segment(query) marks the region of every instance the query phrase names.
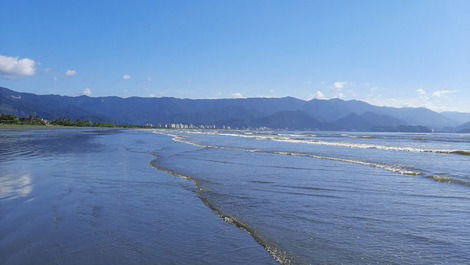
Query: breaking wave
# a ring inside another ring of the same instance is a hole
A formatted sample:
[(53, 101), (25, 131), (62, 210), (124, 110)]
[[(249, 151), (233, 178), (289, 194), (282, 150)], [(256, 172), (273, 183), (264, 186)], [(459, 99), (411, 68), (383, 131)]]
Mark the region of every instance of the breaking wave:
[[(176, 132), (172, 132), (160, 130), (154, 130), (155, 134), (165, 135), (171, 137), (172, 141), (193, 146), (199, 148), (196, 150), (209, 149), (219, 149), (255, 153), (261, 153), (286, 156), (292, 156), (335, 161), (341, 163), (346, 163), (380, 169), (397, 174), (411, 176), (419, 176), (429, 180), (444, 184), (456, 184), (470, 187), (470, 182), (441, 173), (431, 173), (424, 170), (419, 171), (412, 168), (408, 168), (398, 165), (393, 165), (338, 157), (319, 155), (311, 153), (270, 150), (219, 145), (215, 144), (206, 144), (192, 140), (190, 135), (186, 135)], [(195, 192), (199, 199), (222, 220), (227, 223), (233, 225), (246, 232), (256, 241), (280, 264), (293, 264), (296, 257), (291, 255), (283, 249), (273, 242), (269, 241), (248, 225), (242, 221), (233, 216), (228, 215), (214, 203), (207, 199), (201, 186), (198, 179), (172, 170), (164, 167), (158, 163), (158, 155), (151, 163), (153, 167), (166, 173), (195, 183)], [(278, 141), (285, 141), (305, 143), (307, 140), (289, 139), (284, 139), (277, 137), (258, 135), (253, 134), (243, 135), (229, 133), (199, 132), (190, 132), (193, 133), (198, 133), (242, 137)], [(390, 150), (416, 152), (425, 152), (444, 153), (464, 155), (470, 155), (470, 152), (466, 151), (413, 149), (400, 148), (396, 150), (397, 147), (386, 147), (394, 149), (385, 149)], [(353, 144), (361, 147), (350, 147), (353, 148), (371, 148), (380, 149), (377, 145)], [(347, 143), (336, 143), (320, 141), (308, 141), (318, 145), (322, 143), (348, 145)]]
[(159, 132), (154, 133), (163, 134), (172, 137), (173, 141), (177, 142), (191, 145), (203, 148), (222, 149), (256, 153), (266, 153), (271, 154), (291, 156), (306, 157), (317, 159), (329, 160), (334, 161), (353, 164), (365, 166), (382, 169), (390, 172), (397, 173), (403, 175), (409, 175), (413, 176), (420, 175), (420, 172), (415, 171), (395, 165), (390, 165), (378, 163), (356, 160), (334, 157), (319, 155), (308, 153), (295, 152), (279, 151), (273, 151), (256, 149), (244, 148), (222, 146), (210, 145), (204, 145), (196, 142), (190, 141), (185, 137), (180, 135), (170, 134)]
[(391, 151), (409, 152), (426, 153), (451, 154), (470, 156), (470, 150), (456, 150), (434, 149), (424, 149), (412, 147), (387, 146), (381, 145), (358, 143), (332, 142), (328, 141), (314, 140), (310, 140), (294, 138), (291, 135), (287, 136), (272, 136), (266, 135), (244, 134), (217, 132), (190, 131), (186, 133), (226, 136), (246, 138), (250, 138), (258, 140), (268, 140), (278, 142), (282, 142), (300, 144), (318, 145), (348, 148), (359, 149), (373, 149)]
[[(451, 177), (425, 174), (419, 171), (397, 165), (392, 165), (380, 163), (365, 161), (343, 158), (298, 152), (264, 150), (249, 148), (245, 148), (203, 144), (188, 140), (187, 137), (155, 130), (154, 133), (172, 137), (172, 141), (191, 145), (202, 148), (213, 149), (221, 149), (239, 151), (257, 153), (263, 153), (280, 155), (304, 157), (334, 161), (376, 168), (402, 175), (413, 176), (422, 176), (431, 180), (441, 183), (460, 184), (458, 185), (470, 186), (470, 181), (466, 181), (461, 179)], [(470, 152), (464, 151), (447, 151), (451, 154), (470, 155)], [(441, 153), (445, 150), (439, 150)]]

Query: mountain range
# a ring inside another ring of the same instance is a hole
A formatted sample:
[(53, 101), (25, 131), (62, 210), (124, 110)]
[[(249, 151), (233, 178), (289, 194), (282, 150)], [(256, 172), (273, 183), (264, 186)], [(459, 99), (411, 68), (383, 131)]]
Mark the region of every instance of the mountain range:
[(17, 92), (0, 86), (0, 113), (13, 114), (19, 116), (36, 115), (45, 119), (52, 120), (61, 117), (72, 119), (77, 119), (99, 123), (130, 124), (140, 125), (151, 124), (155, 125), (172, 124), (214, 125), (219, 128), (223, 127), (240, 128), (256, 128), (265, 127), (274, 129), (372, 131), (400, 131), (423, 132), (434, 130), (443, 131), (463, 131), (470, 130), (470, 113), (445, 112), (440, 113), (424, 108), (399, 108), (375, 106), (362, 101), (334, 99), (325, 100), (315, 99), (307, 101), (291, 97), (275, 98), (212, 99), (182, 99), (167, 97), (155, 98), (133, 97), (126, 98), (114, 97), (97, 97), (79, 96), (75, 97), (55, 95), (39, 95), (28, 93)]

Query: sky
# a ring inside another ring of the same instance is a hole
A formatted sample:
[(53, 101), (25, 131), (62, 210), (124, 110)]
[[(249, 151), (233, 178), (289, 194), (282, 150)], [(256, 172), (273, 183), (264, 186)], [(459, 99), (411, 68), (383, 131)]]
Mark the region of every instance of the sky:
[(335, 98), (364, 100), (375, 105), (425, 107), (438, 111), (470, 111), (470, 1), (464, 0), (348, 1), (302, 1), (250, 0), (178, 1), (105, 1), (47, 1), (0, 0), (0, 85), (17, 91), (40, 94), (81, 95), (94, 96), (208, 98), (273, 97), (291, 96), (306, 100)]

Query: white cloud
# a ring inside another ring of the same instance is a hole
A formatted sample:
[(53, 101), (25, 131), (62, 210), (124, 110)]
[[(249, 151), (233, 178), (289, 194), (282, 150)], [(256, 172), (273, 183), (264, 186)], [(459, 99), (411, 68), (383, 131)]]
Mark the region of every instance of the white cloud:
[(347, 82), (341, 81), (337, 81), (333, 83), (333, 88), (337, 90), (341, 90), (342, 89), (346, 86)]
[(326, 99), (326, 97), (322, 91), (316, 91), (315, 93), (308, 98), (308, 100), (317, 99)]
[(341, 98), (341, 99), (345, 97), (345, 93), (344, 95), (343, 90), (348, 83), (349, 82), (341, 81), (337, 81), (333, 83), (331, 89), (333, 93), (335, 98)]
[(416, 92), (418, 96), (421, 100), (426, 102), (427, 101), (429, 100), (428, 94), (427, 94), (426, 90), (425, 90), (421, 88), (419, 89), (417, 89)]
[(427, 94), (425, 90), (420, 88), (421, 89), (417, 89), (416, 92), (418, 95), (422, 96)]
[(77, 72), (75, 71), (77, 70), (68, 70), (65, 72), (65, 76), (70, 77), (74, 76), (74, 74), (75, 76)]
[(239, 92), (234, 92), (236, 93), (232, 93), (231, 96), (233, 98), (244, 98), (244, 96)]
[(373, 98), (365, 99), (368, 103), (380, 106), (400, 107), (414, 107), (412, 108), (420, 107), (424, 107), (436, 111), (455, 111), (456, 109), (445, 104), (441, 104), (430, 101), (426, 101), (419, 98), (390, 98), (380, 95)]
[(131, 78), (131, 76), (127, 74), (124, 74), (122, 77), (123, 80), (130, 80)]
[(30, 76), (34, 75), (36, 71), (35, 67), (36, 63), (34, 60), (26, 58), (20, 59), (17, 57), (12, 57), (0, 55), (0, 76), (4, 77), (8, 79), (12, 79), (19, 76)]
[(424, 107), (436, 111), (454, 111), (458, 110), (456, 106), (456, 99), (449, 94), (459, 92), (455, 90), (438, 90), (431, 93), (422, 88), (414, 90), (416, 94), (410, 93), (407, 96), (406, 94), (399, 98), (389, 97), (381, 94), (376, 91), (372, 91), (364, 100), (372, 104), (381, 106), (404, 107)]
[(82, 95), (89, 96), (93, 95), (92, 94), (92, 90), (89, 88), (85, 88), (82, 93)]
[(433, 97), (435, 97), (439, 98), (449, 94), (455, 93), (458, 91), (454, 90), (437, 90), (439, 91), (434, 91), (432, 94)]

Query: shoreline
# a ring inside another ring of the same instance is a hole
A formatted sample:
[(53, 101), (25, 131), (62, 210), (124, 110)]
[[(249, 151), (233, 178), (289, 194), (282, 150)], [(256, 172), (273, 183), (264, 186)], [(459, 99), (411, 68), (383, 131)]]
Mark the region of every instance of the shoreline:
[(45, 130), (54, 129), (52, 130), (59, 129), (104, 129), (117, 129), (121, 130), (136, 129), (146, 129), (144, 128), (137, 128), (115, 127), (86, 127), (72, 126), (50, 125), (45, 126), (41, 125), (16, 125), (4, 124), (0, 124), (0, 131), (19, 130)]
[(195, 187), (195, 191), (194, 192), (197, 198), (221, 220), (226, 223), (232, 225), (237, 228), (243, 231), (253, 238), (266, 252), (270, 254), (274, 261), (282, 265), (288, 265), (292, 264), (292, 260), (285, 250), (280, 249), (269, 244), (267, 240), (261, 237), (252, 229), (249, 226), (238, 220), (232, 216), (226, 215), (218, 208), (211, 203), (208, 199), (204, 198), (201, 194), (202, 189), (197, 179), (160, 166), (158, 164), (158, 154), (152, 153), (155, 158), (149, 162), (149, 165), (156, 170), (164, 173), (193, 183)]
[(267, 241), (261, 237), (252, 229), (247, 225), (233, 217), (225, 214), (208, 200), (201, 195), (202, 188), (200, 186), (197, 179), (160, 166), (157, 164), (158, 160), (158, 154), (153, 153), (154, 159), (148, 163), (153, 168), (164, 173), (193, 183), (196, 189), (194, 192), (196, 196), (207, 208), (213, 212), (215, 216), (219, 217), (222, 221), (235, 227), (243, 231), (253, 238), (266, 252), (270, 254), (273, 259), (278, 263), (282, 265), (289, 265), (293, 263), (290, 257), (285, 251), (278, 248), (270, 245)]

